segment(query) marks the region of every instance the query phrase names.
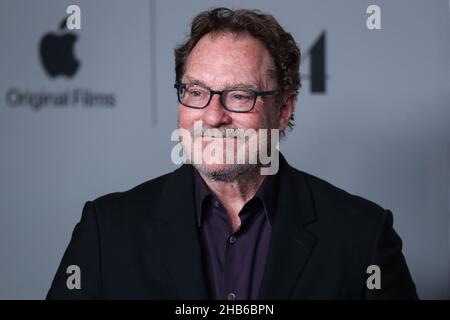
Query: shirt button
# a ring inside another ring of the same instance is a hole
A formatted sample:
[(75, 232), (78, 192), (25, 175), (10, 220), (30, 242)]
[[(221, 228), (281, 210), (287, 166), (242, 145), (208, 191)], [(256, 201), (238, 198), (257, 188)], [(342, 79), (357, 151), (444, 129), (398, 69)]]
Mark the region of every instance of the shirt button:
[(215, 208), (219, 208), (220, 206), (220, 205), (219, 201), (215, 200), (213, 204)]
[(229, 241), (230, 244), (234, 244), (237, 240), (238, 239), (234, 236), (230, 236)]
[(236, 297), (234, 293), (229, 293), (227, 297), (228, 299), (229, 300), (235, 300)]

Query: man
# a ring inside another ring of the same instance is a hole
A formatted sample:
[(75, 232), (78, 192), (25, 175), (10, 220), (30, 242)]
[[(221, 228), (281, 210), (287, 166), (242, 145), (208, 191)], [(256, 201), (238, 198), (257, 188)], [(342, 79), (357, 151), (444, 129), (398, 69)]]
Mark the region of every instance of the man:
[[(126, 192), (109, 194), (86, 204), (48, 294), (48, 298), (76, 298), (223, 299), (417, 299), (416, 290), (401, 251), (402, 243), (392, 227), (392, 213), (373, 203), (339, 189), (326, 182), (291, 167), (281, 155), (278, 169), (278, 149), (273, 137), (291, 127), (300, 81), (299, 72), (300, 52), (291, 35), (285, 31), (272, 16), (253, 11), (220, 8), (200, 13), (193, 21), (189, 39), (175, 50), (176, 64), (176, 87), (179, 103), (179, 128), (182, 145), (189, 162), (173, 172), (142, 184)], [(264, 152), (271, 155), (269, 161), (262, 161)], [(244, 155), (244, 162), (237, 161), (239, 154)], [(255, 149), (251, 141), (258, 141)]]

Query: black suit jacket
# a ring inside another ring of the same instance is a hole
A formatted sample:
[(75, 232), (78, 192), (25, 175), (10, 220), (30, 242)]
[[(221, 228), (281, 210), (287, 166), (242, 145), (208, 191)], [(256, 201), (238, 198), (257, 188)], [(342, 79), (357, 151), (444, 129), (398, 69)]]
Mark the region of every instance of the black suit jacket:
[[(76, 225), (71, 239), (47, 296), (50, 299), (129, 299), (209, 299), (203, 265), (200, 239), (195, 217), (193, 167), (185, 164), (173, 172), (142, 184), (128, 191), (106, 195), (84, 205), (81, 221)], [(402, 243), (392, 226), (393, 220), (391, 212), (369, 201), (343, 191), (322, 180), (293, 168), (280, 156), (280, 165), (276, 220), (273, 226), (270, 246), (263, 279), (259, 295), (259, 299), (413, 299), (417, 298), (416, 290), (401, 251)], [(381, 289), (367, 289), (366, 282), (369, 276), (366, 272), (368, 265), (379, 265), (381, 272)], [(66, 282), (70, 274), (66, 273), (68, 265), (78, 265), (81, 271), (81, 289), (68, 290)]]

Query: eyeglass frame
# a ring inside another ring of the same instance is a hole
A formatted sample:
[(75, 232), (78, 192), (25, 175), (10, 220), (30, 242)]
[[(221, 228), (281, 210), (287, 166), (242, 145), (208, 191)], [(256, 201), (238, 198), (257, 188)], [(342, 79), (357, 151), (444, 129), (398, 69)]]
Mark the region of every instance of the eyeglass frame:
[[(215, 90), (196, 84), (192, 84), (192, 85), (196, 85), (204, 89), (209, 90), (209, 98), (207, 103), (202, 107), (195, 107), (188, 105), (184, 104), (181, 100), (180, 94), (179, 93), (182, 86), (186, 86), (191, 84), (178, 82), (174, 84), (174, 88), (177, 89), (177, 98), (180, 104), (186, 107), (196, 109), (205, 109), (210, 103), (212, 99), (213, 95), (218, 94), (222, 107), (226, 110), (230, 112), (239, 113), (245, 113), (250, 112), (255, 108), (256, 101), (259, 96), (277, 96), (281, 94), (281, 90), (277, 89), (278, 90), (266, 91), (259, 91), (252, 89), (238, 89), (240, 88), (221, 90), (222, 91)], [(234, 91), (247, 91), (252, 93), (254, 98), (252, 107), (249, 110), (243, 111), (230, 110), (225, 104), (223, 100), (223, 94), (226, 92), (231, 92)]]

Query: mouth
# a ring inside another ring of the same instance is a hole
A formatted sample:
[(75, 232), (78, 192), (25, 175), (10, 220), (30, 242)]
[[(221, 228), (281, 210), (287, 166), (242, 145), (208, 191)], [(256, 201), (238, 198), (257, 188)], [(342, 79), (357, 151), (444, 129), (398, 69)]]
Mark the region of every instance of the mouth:
[(220, 137), (214, 136), (204, 135), (196, 138), (200, 138), (205, 141), (213, 141), (228, 140), (237, 139), (237, 137), (236, 136), (226, 137)]

